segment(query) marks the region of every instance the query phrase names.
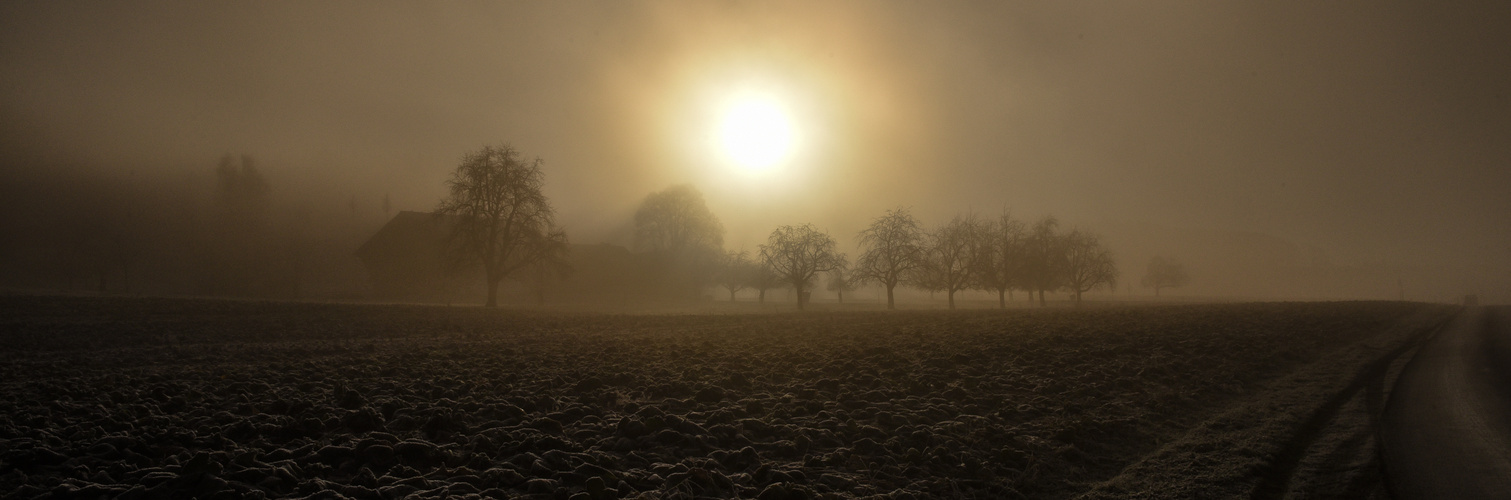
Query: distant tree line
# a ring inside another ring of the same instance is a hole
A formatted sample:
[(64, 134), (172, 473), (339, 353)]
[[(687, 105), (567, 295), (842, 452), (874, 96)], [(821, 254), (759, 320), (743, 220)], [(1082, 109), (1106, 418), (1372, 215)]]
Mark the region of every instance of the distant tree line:
[(1119, 273), (1112, 254), (1095, 234), (1076, 229), (1064, 231), (1054, 217), (1047, 217), (1030, 226), (1006, 214), (987, 220), (972, 214), (957, 216), (943, 226), (926, 230), (906, 208), (889, 210), (856, 235), (861, 251), (853, 263), (837, 249), (835, 238), (809, 224), (778, 226), (753, 255), (748, 252), (722, 253), (723, 227), (707, 208), (701, 195), (692, 186), (678, 186), (648, 196), (635, 216), (637, 246), (646, 251), (663, 253), (666, 259), (657, 261), (664, 282), (694, 294), (711, 284), (723, 289), (731, 300), (742, 290), (755, 290), (763, 303), (768, 289), (788, 287), (796, 294), (798, 308), (803, 308), (820, 280), (843, 301), (843, 293), (864, 284), (876, 284), (886, 290), (888, 308), (895, 308), (895, 288), (902, 286), (946, 294), (950, 309), (955, 307), (955, 294), (969, 289), (996, 292), (1003, 308), (1014, 290), (1037, 293), (1042, 306), (1045, 292), (1066, 291), (1080, 304), (1084, 292), (1116, 286)]
[(1077, 304), (1081, 303), (1083, 293), (1099, 288), (1116, 286), (1119, 274), (1112, 254), (1094, 234), (1077, 229), (1062, 231), (1056, 218), (1047, 217), (1029, 226), (1005, 213), (993, 219), (985, 219), (973, 214), (959, 215), (937, 228), (925, 229), (905, 207), (889, 211), (877, 218), (857, 236), (862, 251), (850, 279), (856, 283), (877, 283), (887, 290), (887, 307), (895, 309), (894, 289), (900, 285), (946, 294), (949, 308), (955, 308), (955, 293), (967, 290), (997, 292), (999, 307), (1005, 307), (1013, 290), (1038, 294), (1040, 305), (1045, 305), (1045, 292), (1063, 290), (1072, 294)]
[[(612, 245), (580, 247), (583, 257), (569, 260), (569, 240), (544, 192), (544, 162), (505, 144), (465, 153), (447, 181), (448, 192), (434, 209), (436, 234), (445, 233), (443, 259), (460, 282), (476, 280), (488, 306), (498, 305), (500, 283), (511, 278), (533, 287), (537, 301), (544, 302), (545, 282), (570, 275), (578, 264), (591, 276), (572, 287), (579, 292), (603, 285), (615, 297), (638, 295), (686, 300), (702, 298), (714, 287), (731, 300), (747, 290), (763, 303), (774, 288), (793, 291), (799, 308), (806, 307), (814, 289), (822, 287), (843, 300), (861, 285), (884, 289), (888, 308), (896, 308), (895, 289), (902, 287), (943, 294), (952, 308), (962, 290), (994, 292), (1003, 308), (1020, 291), (1045, 303), (1045, 293), (1064, 291), (1080, 301), (1085, 292), (1117, 285), (1119, 275), (1111, 253), (1092, 232), (1064, 228), (1051, 216), (1030, 224), (1006, 214), (990, 217), (964, 213), (937, 227), (924, 227), (907, 208), (888, 209), (853, 237), (858, 251), (853, 258), (840, 252), (836, 238), (808, 223), (776, 227), (762, 244), (748, 251), (726, 252), (725, 229), (696, 188), (682, 184), (648, 194), (633, 215), (633, 251)], [(312, 219), (308, 206), (275, 207), (273, 186), (250, 155), (226, 155), (210, 171), (212, 182), (197, 181), (182, 197), (149, 204), (166, 190), (129, 195), (103, 186), (80, 202), (24, 241), (38, 255), (27, 262), (57, 262), (36, 273), (33, 281), (75, 287), (75, 281), (103, 292), (131, 292), (135, 287), (170, 293), (298, 298), (307, 295), (307, 283), (322, 280), (316, 296), (353, 292), (362, 282), (336, 267), (351, 259), (353, 242), (372, 235), (359, 219), (357, 197), (334, 197), (322, 206), (352, 215)], [(1142, 284), (1158, 293), (1189, 281), (1182, 266), (1171, 259), (1152, 260)], [(393, 208), (387, 194), (381, 197), (382, 214), (390, 216)], [(332, 278), (349, 280), (343, 289), (331, 288)]]
[(719, 286), (733, 301), (738, 291), (755, 290), (761, 302), (770, 288), (787, 287), (796, 293), (798, 307), (803, 309), (819, 279), (843, 301), (843, 293), (865, 284), (876, 284), (886, 290), (888, 308), (895, 308), (895, 288), (903, 286), (945, 294), (950, 307), (955, 308), (955, 294), (969, 289), (996, 292), (1000, 306), (1004, 308), (1014, 290), (1026, 291), (1044, 305), (1047, 291), (1068, 291), (1079, 305), (1085, 292), (1116, 286), (1119, 274), (1113, 255), (1095, 234), (1076, 229), (1064, 231), (1054, 217), (1046, 217), (1030, 226), (1006, 213), (991, 220), (971, 214), (958, 216), (938, 228), (926, 229), (904, 208), (889, 210), (856, 236), (861, 252), (853, 263), (836, 249), (836, 240), (809, 224), (777, 227), (754, 255), (746, 251), (718, 255), (723, 230), (706, 207), (702, 198), (691, 186), (680, 186), (649, 196), (636, 216), (637, 242), (642, 234), (676, 234), (685, 246), (651, 245), (668, 253), (668, 262), (678, 262), (682, 268), (668, 267), (665, 279), (695, 292), (710, 283)]

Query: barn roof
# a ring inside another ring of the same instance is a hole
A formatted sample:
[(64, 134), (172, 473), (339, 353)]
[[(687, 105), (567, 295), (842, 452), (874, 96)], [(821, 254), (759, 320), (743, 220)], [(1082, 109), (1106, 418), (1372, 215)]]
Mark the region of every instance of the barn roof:
[(421, 212), (401, 211), (396, 215), (355, 251), (355, 255), (360, 258), (377, 257), (382, 254), (389, 254), (396, 251), (404, 252), (423, 249), (432, 251), (441, 247), (448, 238), (453, 217)]

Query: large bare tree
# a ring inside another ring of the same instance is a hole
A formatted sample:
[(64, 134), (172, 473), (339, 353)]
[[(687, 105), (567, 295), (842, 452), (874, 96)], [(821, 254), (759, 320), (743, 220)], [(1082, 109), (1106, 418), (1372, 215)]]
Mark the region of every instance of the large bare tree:
[(716, 278), (723, 255), (722, 250), (724, 227), (708, 208), (701, 193), (691, 185), (677, 185), (647, 196), (634, 215), (636, 249), (650, 254), (656, 275), (674, 294), (695, 297)]
[(1041, 307), (1046, 305), (1045, 291), (1059, 289), (1064, 284), (1065, 256), (1063, 249), (1063, 237), (1058, 231), (1059, 224), (1056, 218), (1048, 216), (1035, 223), (1029, 231), (1025, 243), (1025, 265), (1023, 275), (1030, 294), (1037, 290)]
[(836, 244), (832, 237), (816, 229), (809, 223), (799, 226), (782, 226), (773, 231), (768, 238), (768, 243), (760, 246), (761, 258), (777, 276), (792, 286), (797, 295), (798, 309), (803, 309), (805, 305), (804, 292), (809, 283), (820, 273), (830, 271), (839, 265), (839, 257), (834, 251)]
[(484, 270), (487, 289), (486, 307), (497, 307), (497, 285), (516, 270), (543, 261), (554, 259), (566, 253), (568, 246), (566, 233), (555, 226), (553, 209), (542, 191), (544, 176), (541, 159), (526, 160), (511, 145), (486, 146), (466, 155), (447, 183), (450, 192), (436, 210), (437, 214), (451, 217), (452, 235), (459, 261), (480, 263)]
[(1189, 282), (1189, 277), (1183, 265), (1177, 261), (1157, 256), (1151, 259), (1147, 267), (1146, 274), (1142, 280), (1142, 285), (1149, 288), (1153, 288), (1157, 298), (1162, 288), (1171, 288), (1183, 286)]
[(1023, 286), (1027, 247), (1025, 226), (1022, 222), (1013, 218), (1008, 213), (1004, 213), (994, 222), (986, 223), (980, 233), (981, 239), (976, 246), (975, 271), (976, 285), (980, 288), (997, 292), (999, 297), (999, 308), (1005, 309), (1009, 294), (1013, 288)]
[(886, 289), (888, 309), (895, 309), (894, 290), (920, 262), (923, 231), (906, 207), (888, 211), (882, 216), (877, 218), (864, 230), (859, 233), (858, 238), (863, 250), (851, 270), (852, 278), (860, 282), (877, 282)]
[(974, 267), (978, 242), (982, 239), (983, 223), (973, 214), (955, 217), (947, 224), (927, 234), (919, 265), (914, 272), (913, 284), (925, 290), (946, 292), (948, 299), (949, 309), (955, 309), (955, 293), (970, 287), (974, 279)]
[(1101, 244), (1099, 239), (1096, 235), (1078, 230), (1073, 230), (1063, 238), (1062, 250), (1064, 255), (1064, 273), (1065, 285), (1073, 294), (1077, 305), (1081, 305), (1083, 293), (1103, 286), (1110, 287), (1116, 286), (1118, 273), (1111, 251)]

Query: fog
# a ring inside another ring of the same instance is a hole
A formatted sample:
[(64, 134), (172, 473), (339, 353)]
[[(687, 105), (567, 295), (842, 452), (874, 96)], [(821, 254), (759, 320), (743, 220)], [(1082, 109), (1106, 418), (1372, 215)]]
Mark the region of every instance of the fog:
[[(1497, 2), (1344, 2), (1277, 4), (1273, 2), (835, 3), (687, 3), (9, 2), (0, 6), (0, 254), (0, 286), (65, 287), (41, 262), (57, 251), (48, 234), (84, 227), (100, 213), (131, 214), (134, 235), (159, 258), (138, 271), (141, 293), (188, 293), (190, 277), (171, 265), (215, 190), (216, 168), (223, 155), (250, 155), (269, 185), (271, 230), (309, 250), (306, 296), (361, 297), (363, 275), (351, 253), (398, 211), (431, 211), (446, 193), (445, 182), (465, 153), (504, 142), (545, 161), (546, 191), (573, 243), (632, 245), (634, 209), (648, 194), (679, 183), (695, 185), (726, 229), (726, 250), (753, 250), (778, 225), (812, 223), (854, 255), (854, 235), (887, 209), (907, 206), (927, 225), (943, 224), (957, 213), (1013, 213), (1026, 221), (1053, 214), (1068, 226), (1099, 233), (1117, 258), (1124, 282), (1114, 296), (1153, 295), (1136, 285), (1149, 258), (1178, 257), (1191, 271), (1191, 284), (1174, 293), (1192, 298), (1453, 300), (1471, 292), (1491, 302), (1511, 302), (1511, 93), (1510, 5)], [(710, 146), (721, 98), (752, 87), (784, 101), (797, 131), (790, 161), (760, 175), (741, 173)]]

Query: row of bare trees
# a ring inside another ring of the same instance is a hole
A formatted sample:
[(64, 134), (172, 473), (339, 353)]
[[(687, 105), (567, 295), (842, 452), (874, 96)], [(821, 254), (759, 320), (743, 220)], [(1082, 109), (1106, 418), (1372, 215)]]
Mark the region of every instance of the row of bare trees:
[(715, 280), (732, 298), (743, 289), (757, 289), (763, 302), (766, 289), (789, 285), (797, 293), (799, 309), (806, 303), (807, 290), (824, 273), (828, 275), (827, 289), (841, 294), (863, 284), (876, 284), (886, 290), (888, 308), (895, 308), (895, 290), (900, 285), (946, 294), (950, 308), (955, 308), (955, 294), (967, 290), (996, 291), (1001, 308), (1015, 289), (1038, 293), (1041, 306), (1045, 304), (1045, 292), (1065, 290), (1079, 303), (1084, 292), (1117, 284), (1118, 272), (1113, 256), (1094, 234), (1078, 230), (1062, 231), (1057, 220), (1049, 216), (1030, 226), (1006, 214), (992, 220), (972, 215), (957, 216), (941, 227), (927, 231), (907, 209), (895, 209), (877, 218), (857, 236), (862, 252), (853, 263), (835, 250), (836, 240), (810, 225), (782, 226), (773, 231), (754, 259), (744, 252), (727, 255)]
[(946, 294), (951, 309), (955, 307), (954, 294), (967, 289), (997, 292), (1000, 307), (1004, 307), (1013, 289), (1037, 292), (1042, 306), (1045, 302), (1044, 293), (1063, 289), (1072, 294), (1079, 304), (1083, 293), (1099, 288), (1116, 286), (1118, 271), (1112, 254), (1094, 234), (1076, 229), (1062, 231), (1056, 218), (1046, 217), (1030, 226), (1008, 214), (987, 220), (974, 214), (955, 216), (948, 224), (926, 231), (906, 208), (898, 208), (876, 218), (858, 237), (862, 252), (850, 274), (852, 282), (875, 283), (886, 289), (888, 308), (895, 308), (894, 290), (899, 284)]
[[(709, 283), (719, 284), (733, 296), (742, 289), (757, 289), (763, 302), (766, 290), (787, 285), (796, 292), (800, 310), (808, 300), (808, 289), (827, 273), (830, 289), (842, 293), (861, 284), (878, 284), (887, 291), (887, 307), (895, 309), (895, 288), (902, 285), (947, 294), (950, 309), (955, 308), (955, 293), (966, 290), (996, 291), (1002, 308), (1014, 289), (1037, 293), (1042, 306), (1048, 291), (1067, 290), (1079, 305), (1083, 292), (1116, 285), (1119, 275), (1112, 254), (1094, 234), (1075, 229), (1064, 231), (1052, 216), (1028, 225), (1006, 213), (992, 220), (972, 214), (957, 216), (942, 226), (927, 231), (905, 207), (885, 212), (856, 236), (862, 252), (852, 265), (831, 236), (809, 224), (776, 227), (754, 257), (747, 253), (723, 254), (723, 227), (708, 209), (700, 193), (690, 186), (676, 186), (648, 196), (635, 215), (636, 247), (656, 258), (657, 273), (671, 288), (697, 294)], [(488, 288), (487, 306), (496, 306), (498, 282), (520, 268), (562, 259), (568, 249), (566, 233), (555, 225), (554, 211), (542, 192), (541, 159), (527, 160), (508, 145), (486, 148), (466, 156), (449, 181), (450, 192), (436, 212), (456, 218), (457, 260), (482, 264)]]

